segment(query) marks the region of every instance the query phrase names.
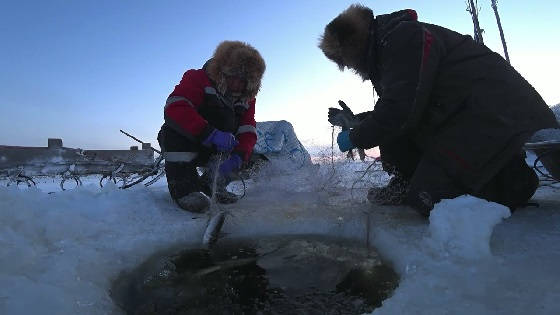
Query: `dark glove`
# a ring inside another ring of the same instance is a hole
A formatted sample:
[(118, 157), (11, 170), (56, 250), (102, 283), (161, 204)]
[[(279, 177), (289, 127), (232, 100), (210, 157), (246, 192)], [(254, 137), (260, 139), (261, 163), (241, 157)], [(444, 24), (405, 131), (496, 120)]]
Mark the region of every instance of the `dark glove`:
[(215, 145), (217, 151), (222, 152), (229, 152), (239, 143), (233, 134), (228, 132), (224, 132), (217, 129), (214, 129), (210, 135), (202, 142), (202, 144), (209, 147), (210, 146)]
[(349, 135), (349, 130), (343, 130), (338, 134), (337, 139), (337, 143), (339, 147), (340, 151), (344, 152), (352, 149), (356, 146), (351, 142)]
[(359, 120), (353, 113), (350, 109), (343, 101), (339, 100), (338, 103), (342, 109), (332, 108), (334, 107), (329, 108), (328, 116), (328, 120), (331, 124), (335, 126), (339, 126), (345, 128), (352, 128), (356, 126), (359, 122)]
[(225, 177), (229, 176), (232, 172), (236, 172), (237, 171), (241, 168), (242, 162), (241, 158), (238, 154), (232, 153), (229, 158), (220, 164), (219, 169), (219, 175), (223, 177)]

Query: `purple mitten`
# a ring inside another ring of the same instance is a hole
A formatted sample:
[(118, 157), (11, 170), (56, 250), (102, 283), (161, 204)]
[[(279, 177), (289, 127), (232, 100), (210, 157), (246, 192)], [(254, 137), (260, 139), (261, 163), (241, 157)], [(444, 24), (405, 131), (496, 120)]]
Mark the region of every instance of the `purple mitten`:
[(229, 155), (231, 156), (226, 160), (219, 166), (219, 170), (220, 176), (225, 177), (229, 176), (229, 174), (235, 171), (239, 170), (242, 164), (242, 160), (240, 156), (239, 155), (234, 153), (234, 154)]
[(217, 151), (222, 152), (229, 152), (239, 143), (233, 134), (228, 132), (224, 132), (217, 129), (214, 129), (206, 139), (201, 143), (206, 146), (210, 146), (215, 145)]

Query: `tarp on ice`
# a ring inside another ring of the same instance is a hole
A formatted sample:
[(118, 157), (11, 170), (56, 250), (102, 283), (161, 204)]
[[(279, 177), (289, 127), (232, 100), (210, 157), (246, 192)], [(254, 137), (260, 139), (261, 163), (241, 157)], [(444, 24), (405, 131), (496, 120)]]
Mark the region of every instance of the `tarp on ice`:
[(257, 132), (257, 142), (254, 148), (254, 153), (263, 155), (271, 161), (281, 163), (287, 167), (291, 166), (297, 168), (312, 164), (310, 155), (298, 139), (295, 133), (293, 126), (287, 121), (282, 120), (278, 121), (271, 121), (257, 122), (256, 126)]

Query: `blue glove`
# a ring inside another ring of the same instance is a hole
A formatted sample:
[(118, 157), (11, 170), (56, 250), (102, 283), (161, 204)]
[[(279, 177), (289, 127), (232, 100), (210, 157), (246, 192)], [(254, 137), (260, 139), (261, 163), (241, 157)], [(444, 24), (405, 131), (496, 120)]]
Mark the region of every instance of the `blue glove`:
[(337, 137), (337, 141), (340, 151), (344, 152), (352, 149), (356, 146), (351, 142), (349, 135), (349, 130), (344, 130), (339, 133)]
[(224, 132), (217, 129), (214, 129), (206, 139), (202, 143), (203, 145), (208, 146), (215, 145), (217, 151), (222, 152), (229, 152), (239, 143), (233, 134), (228, 132)]
[(229, 176), (232, 172), (238, 171), (241, 167), (242, 163), (242, 159), (241, 158), (238, 154), (232, 153), (229, 158), (220, 164), (219, 168), (219, 172), (220, 176), (225, 177)]

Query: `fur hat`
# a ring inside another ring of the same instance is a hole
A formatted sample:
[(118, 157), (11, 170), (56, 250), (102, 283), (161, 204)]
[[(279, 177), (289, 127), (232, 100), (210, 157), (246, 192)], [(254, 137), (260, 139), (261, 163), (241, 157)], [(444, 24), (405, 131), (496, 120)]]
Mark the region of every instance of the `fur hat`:
[(259, 52), (253, 47), (246, 43), (238, 41), (223, 41), (217, 47), (212, 57), (207, 66), (206, 71), (211, 80), (215, 82), (220, 93), (225, 94), (227, 90), (226, 76), (233, 75), (239, 76), (247, 80), (246, 90), (242, 95), (243, 98), (253, 98), (258, 92), (261, 85), (261, 80), (266, 67), (265, 63)]
[(365, 56), (368, 43), (368, 36), (371, 23), (374, 17), (373, 11), (365, 6), (358, 4), (353, 4), (334, 19), (325, 27), (324, 34), (322, 35), (318, 46), (322, 50), (326, 57), (336, 63), (341, 71), (346, 67), (352, 68), (360, 74), (363, 71), (367, 72), (367, 69), (363, 69)]

